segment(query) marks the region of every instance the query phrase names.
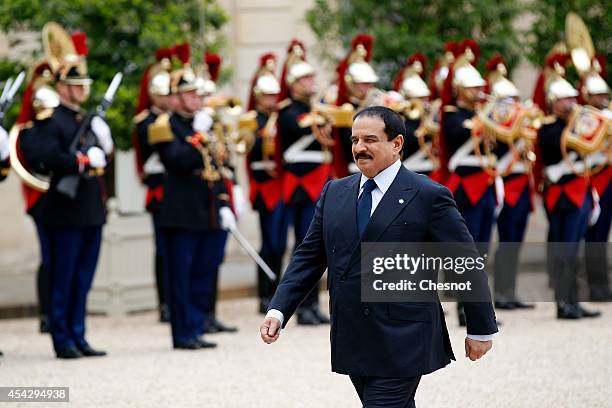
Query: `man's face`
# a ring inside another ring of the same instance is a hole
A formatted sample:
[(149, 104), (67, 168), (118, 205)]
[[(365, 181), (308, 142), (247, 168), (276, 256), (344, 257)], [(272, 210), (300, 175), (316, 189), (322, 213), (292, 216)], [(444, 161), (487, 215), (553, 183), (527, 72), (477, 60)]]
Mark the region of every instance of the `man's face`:
[(478, 87), (460, 88), (459, 95), (467, 102), (471, 104), (475, 104), (482, 101), (484, 94), (484, 86)]
[(71, 104), (76, 105), (80, 105), (87, 101), (90, 91), (89, 93), (90, 88), (89, 85), (77, 85), (69, 84), (59, 81), (57, 87), (58, 93), (63, 100)]
[(599, 109), (604, 109), (608, 107), (609, 101), (609, 94), (607, 93), (603, 93), (605, 94), (601, 94), (589, 95), (587, 99), (586, 97), (586, 102), (590, 105)]
[(573, 108), (577, 103), (577, 99), (574, 97), (568, 97), (566, 98), (562, 98), (554, 100), (551, 104), (551, 108), (554, 115), (566, 121)]
[(371, 89), (373, 89), (375, 84), (373, 83), (355, 83), (351, 85), (350, 89), (351, 95), (360, 100), (363, 100)]
[(183, 112), (188, 113), (194, 113), (201, 109), (202, 105), (202, 98), (198, 95), (196, 90), (192, 90), (194, 91), (181, 92), (178, 96), (180, 108)]
[(261, 94), (256, 96), (256, 104), (265, 110), (272, 110), (275, 108), (278, 98), (278, 94)]
[(367, 178), (372, 178), (399, 159), (404, 139), (403, 135), (399, 135), (389, 142), (387, 135), (384, 130), (385, 126), (383, 120), (377, 117), (364, 116), (360, 116), (353, 122), (351, 139), (353, 159), (360, 170)]
[(173, 110), (172, 109), (172, 102), (171, 98), (173, 98), (169, 95), (158, 95), (152, 97), (152, 101), (155, 106), (163, 111)]
[(300, 78), (294, 82), (291, 88), (293, 95), (298, 97), (305, 98), (309, 98), (315, 95), (317, 91), (317, 86), (314, 75), (309, 75)]

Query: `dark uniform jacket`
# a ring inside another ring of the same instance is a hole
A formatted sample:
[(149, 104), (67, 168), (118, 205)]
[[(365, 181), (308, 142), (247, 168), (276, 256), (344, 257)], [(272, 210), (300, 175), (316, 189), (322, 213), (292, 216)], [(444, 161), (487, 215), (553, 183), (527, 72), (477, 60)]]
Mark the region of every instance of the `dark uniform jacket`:
[[(160, 209), (160, 226), (167, 228), (194, 230), (219, 229), (219, 218), (218, 214), (220, 207), (228, 205), (229, 196), (222, 179), (215, 182), (210, 182), (202, 179), (201, 172), (204, 167), (203, 157), (199, 150), (186, 141), (186, 137), (193, 136), (195, 132), (192, 126), (192, 118), (186, 118), (174, 112), (169, 118), (167, 114), (160, 115), (154, 125), (150, 127), (149, 141), (154, 144), (167, 171), (167, 175), (164, 186), (164, 197)], [(154, 133), (158, 133), (158, 137), (152, 137)]]
[(70, 152), (70, 146), (81, 125), (82, 117), (81, 113), (60, 105), (49, 119), (36, 122), (30, 131), (30, 136), (34, 142), (28, 143), (33, 151), (31, 156), (38, 158), (38, 163), (30, 163), (35, 168), (47, 171), (51, 176), (50, 187), (42, 203), (41, 214), (43, 223), (51, 227), (66, 228), (100, 226), (105, 223), (105, 189), (102, 177), (81, 177), (76, 197), (72, 199), (57, 191), (57, 185), (63, 176), (78, 174), (79, 170), (76, 155)]

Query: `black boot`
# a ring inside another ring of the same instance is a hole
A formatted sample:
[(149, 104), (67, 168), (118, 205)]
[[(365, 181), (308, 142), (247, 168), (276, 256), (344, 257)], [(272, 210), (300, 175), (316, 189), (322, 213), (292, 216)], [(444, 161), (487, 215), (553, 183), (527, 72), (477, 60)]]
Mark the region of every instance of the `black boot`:
[(557, 302), (557, 319), (563, 319), (574, 320), (579, 319), (583, 316), (577, 304), (575, 303)]
[(44, 315), (41, 314), (39, 318), (39, 332), (44, 334), (46, 333), (50, 333), (50, 326), (48, 316)]
[(321, 311), (318, 304), (316, 304), (311, 308), (312, 312), (317, 319), (318, 319), (321, 324), (329, 324), (330, 322), (330, 318), (325, 315)]
[(310, 308), (304, 308), (298, 311), (298, 325), (305, 325), (310, 326), (319, 325), (320, 321), (317, 317), (313, 312), (314, 311)]
[(462, 327), (466, 327), (466, 325), (467, 325), (465, 312), (463, 304), (461, 302), (457, 302), (457, 307), (459, 326)]

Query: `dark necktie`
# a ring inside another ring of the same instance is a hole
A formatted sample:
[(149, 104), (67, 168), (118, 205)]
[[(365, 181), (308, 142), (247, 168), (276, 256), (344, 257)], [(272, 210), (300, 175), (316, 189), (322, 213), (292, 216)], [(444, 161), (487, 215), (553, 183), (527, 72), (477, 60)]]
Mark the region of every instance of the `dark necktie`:
[(362, 237), (365, 229), (370, 219), (370, 215), (372, 207), (372, 191), (377, 187), (376, 182), (372, 179), (368, 179), (365, 183), (363, 187), (363, 191), (358, 201), (357, 206), (357, 224), (360, 237)]

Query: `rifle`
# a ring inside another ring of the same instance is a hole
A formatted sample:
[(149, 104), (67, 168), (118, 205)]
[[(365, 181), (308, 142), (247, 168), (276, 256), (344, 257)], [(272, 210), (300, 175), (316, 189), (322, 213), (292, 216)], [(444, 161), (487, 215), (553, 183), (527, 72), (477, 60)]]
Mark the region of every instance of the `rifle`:
[[(106, 112), (111, 105), (113, 101), (119, 86), (122, 80), (123, 74), (119, 71), (114, 77), (107, 89), (102, 100), (94, 112), (88, 112), (83, 121), (69, 147), (70, 153), (75, 154), (78, 152), (86, 153), (88, 149), (97, 144), (97, 138), (91, 129), (91, 122), (95, 116), (105, 117)], [(72, 199), (76, 198), (79, 185), (82, 175), (78, 174), (65, 175), (60, 179), (57, 185), (57, 191)]]
[(10, 108), (13, 102), (14, 102), (14, 98), (25, 78), (25, 72), (22, 70), (14, 81), (10, 77), (7, 81), (0, 96), (0, 126), (4, 125), (3, 124), (6, 113)]

